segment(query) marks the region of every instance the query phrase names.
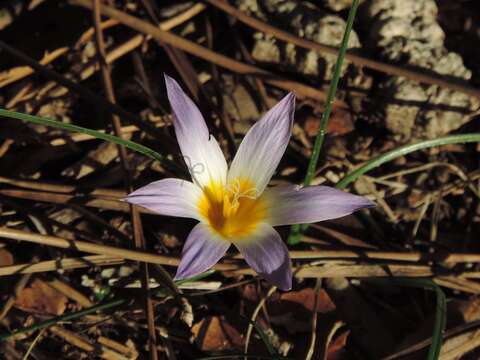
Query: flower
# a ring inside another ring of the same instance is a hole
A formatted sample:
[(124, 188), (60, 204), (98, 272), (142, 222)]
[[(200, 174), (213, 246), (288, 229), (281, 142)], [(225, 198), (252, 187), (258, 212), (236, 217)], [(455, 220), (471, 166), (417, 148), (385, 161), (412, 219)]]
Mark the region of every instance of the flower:
[(292, 132), (296, 96), (291, 92), (261, 118), (247, 133), (229, 167), (216, 139), (211, 135), (199, 110), (174, 79), (165, 75), (166, 87), (173, 114), (173, 124), (180, 148), (189, 168), (192, 182), (173, 178), (164, 179), (148, 184), (125, 197), (127, 202), (141, 206), (162, 215), (192, 218), (199, 221), (189, 235), (183, 248), (181, 260), (175, 278), (180, 279), (190, 278), (209, 269), (220, 260), (233, 243), (246, 261), (262, 278), (284, 290), (290, 290), (292, 282), (291, 260), (286, 246), (273, 226), (309, 223), (345, 216), (359, 209), (373, 206), (372, 202), (364, 198), (324, 186), (304, 186), (285, 185), (266, 188), (286, 149)]

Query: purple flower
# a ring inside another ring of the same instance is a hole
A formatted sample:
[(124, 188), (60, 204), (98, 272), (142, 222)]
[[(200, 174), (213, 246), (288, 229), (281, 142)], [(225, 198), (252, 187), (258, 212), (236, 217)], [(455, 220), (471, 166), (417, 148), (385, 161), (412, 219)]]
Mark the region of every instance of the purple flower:
[[(289, 142), (294, 118), (295, 96), (290, 92), (247, 132), (229, 168), (217, 141), (209, 133), (203, 117), (193, 102), (182, 90), (175, 80), (165, 75), (166, 86), (173, 113), (173, 122), (177, 138), (182, 154), (188, 161), (192, 182), (172, 178), (164, 179), (151, 183), (129, 194), (125, 200), (133, 204), (139, 205), (162, 215), (193, 218), (199, 221), (186, 240), (182, 253), (182, 258), (175, 279), (189, 278), (207, 270), (218, 262), (233, 243), (242, 254), (247, 262), (261, 277), (282, 290), (291, 290), (292, 280), (291, 263), (287, 248), (273, 226), (316, 222), (345, 216), (359, 209), (373, 206), (372, 202), (362, 197), (353, 195), (326, 186), (310, 186), (304, 187), (288, 185), (266, 188)], [(197, 164), (201, 164), (202, 171), (192, 171)]]

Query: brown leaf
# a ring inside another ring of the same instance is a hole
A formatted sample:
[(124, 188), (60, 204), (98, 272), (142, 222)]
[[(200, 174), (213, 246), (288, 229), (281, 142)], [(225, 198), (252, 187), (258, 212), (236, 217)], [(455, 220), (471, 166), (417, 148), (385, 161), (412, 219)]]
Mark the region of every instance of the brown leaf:
[(243, 337), (240, 332), (227, 322), (223, 317), (213, 316), (202, 320), (199, 322), (193, 325), (192, 330), (193, 336), (197, 344), (202, 351), (220, 351), (236, 349), (241, 349), (243, 345), (244, 341)]
[[(354, 126), (352, 117), (350, 113), (344, 110), (340, 109), (335, 109), (332, 113), (328, 123), (327, 130), (328, 134), (342, 135), (346, 134), (354, 130)], [(308, 116), (305, 122), (304, 128), (307, 135), (311, 137), (315, 137), (319, 131), (320, 121), (320, 117)]]
[(242, 299), (249, 301), (253, 303), (257, 303), (261, 298), (260, 294), (258, 294), (257, 284), (247, 284), (240, 289), (240, 294)]
[(27, 312), (56, 315), (62, 315), (65, 311), (68, 300), (66, 296), (43, 281), (39, 279), (35, 279), (31, 286), (22, 290), (15, 302), (15, 306), (20, 309)]
[[(308, 331), (311, 327), (312, 312), (314, 308), (315, 298), (315, 291), (311, 288), (306, 288), (299, 291), (291, 291), (286, 293), (282, 293), (279, 298), (268, 303), (269, 317), (271, 322), (275, 324), (284, 326), (290, 334)], [(320, 289), (317, 307), (317, 313), (326, 314), (330, 313), (335, 310), (335, 306), (326, 292), (322, 289)]]
[[(314, 307), (315, 299), (315, 293), (314, 289), (310, 288), (306, 288), (299, 291), (292, 291), (281, 294), (280, 300), (285, 301), (293, 302), (301, 305), (310, 312), (312, 312)], [(316, 311), (322, 313), (328, 313), (335, 310), (335, 305), (327, 294), (324, 289), (320, 289), (317, 307)]]
[(468, 300), (464, 301), (457, 300), (451, 302), (449, 309), (452, 308), (451, 312), (460, 314), (464, 323), (476, 321), (480, 319), (480, 297), (473, 297)]
[(328, 346), (327, 352), (326, 355), (326, 360), (337, 360), (341, 359), (341, 357), (345, 348), (349, 334), (350, 334), (350, 330), (345, 330), (332, 341)]
[(14, 264), (14, 260), (12, 255), (7, 249), (3, 248), (1, 248), (0, 251), (0, 266), (7, 266), (12, 265)]
[(309, 137), (314, 137), (317, 135), (319, 128), (320, 122), (320, 118), (312, 116), (308, 116), (306, 120), (305, 121), (304, 127), (305, 131)]

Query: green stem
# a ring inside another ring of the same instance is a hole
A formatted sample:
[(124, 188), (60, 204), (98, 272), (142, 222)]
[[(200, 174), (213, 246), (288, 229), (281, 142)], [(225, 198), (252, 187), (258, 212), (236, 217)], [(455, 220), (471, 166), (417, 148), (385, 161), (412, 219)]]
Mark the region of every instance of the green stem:
[(185, 279), (180, 280), (176, 280), (175, 283), (177, 286), (188, 283), (198, 281), (205, 278), (210, 276), (216, 272), (214, 269), (210, 269), (193, 277)]
[(423, 141), (412, 144), (405, 145), (390, 151), (374, 159), (369, 161), (360, 167), (346, 175), (335, 187), (339, 189), (343, 189), (352, 182), (362, 175), (371, 170), (385, 163), (393, 160), (401, 156), (403, 156), (416, 151), (433, 147), (451, 144), (476, 142), (480, 142), (480, 133), (470, 133), (468, 134), (453, 135), (441, 138)]
[[(480, 142), (480, 133), (470, 133), (468, 134), (454, 135), (432, 140), (427, 140), (412, 144), (405, 145), (390, 151), (374, 159), (369, 161), (362, 166), (346, 175), (335, 187), (338, 189), (343, 189), (362, 175), (375, 168), (385, 163), (393, 160), (399, 157), (410, 153), (416, 151), (433, 147), (450, 144), (476, 142)], [(307, 230), (309, 225), (308, 224), (298, 225), (298, 231), (290, 234), (289, 241), (291, 237), (296, 241), (300, 242), (303, 232)]]
[(85, 134), (120, 145), (124, 146), (132, 150), (140, 153), (163, 163), (167, 161), (170, 162), (166, 157), (143, 145), (108, 134), (74, 125), (65, 123), (51, 119), (36, 116), (7, 110), (0, 108), (0, 116), (29, 122), (33, 123), (61, 129), (73, 132), (81, 133)]
[(322, 115), (319, 131), (316, 137), (304, 182), (305, 186), (309, 185), (313, 179), (315, 175), (321, 149), (323, 145), (330, 115), (332, 110), (333, 104), (339, 81), (344, 58), (348, 47), (348, 43), (358, 5), (358, 0), (354, 0), (348, 16), (346, 28), (334, 70), (334, 72), (328, 92), (325, 110)]
[[(316, 137), (311, 156), (309, 162), (306, 175), (303, 184), (306, 186), (310, 184), (315, 175), (319, 157), (324, 141), (327, 127), (339, 81), (342, 67), (346, 52), (348, 47), (348, 43), (359, 1), (357, 0), (353, 0), (352, 5), (350, 9), (344, 34), (335, 66), (333, 75), (328, 92), (325, 110), (322, 115), (319, 131)], [(288, 242), (289, 245), (294, 245), (300, 243), (302, 232), (302, 225), (296, 224), (292, 226)]]
[(60, 316), (25, 328), (14, 330), (13, 332), (0, 335), (0, 341), (3, 341), (15, 335), (27, 333), (49, 327), (54, 325), (60, 322), (72, 320), (77, 319), (90, 314), (103, 310), (118, 306), (124, 303), (126, 301), (123, 299), (118, 299), (105, 303), (96, 305), (86, 309), (79, 311)]

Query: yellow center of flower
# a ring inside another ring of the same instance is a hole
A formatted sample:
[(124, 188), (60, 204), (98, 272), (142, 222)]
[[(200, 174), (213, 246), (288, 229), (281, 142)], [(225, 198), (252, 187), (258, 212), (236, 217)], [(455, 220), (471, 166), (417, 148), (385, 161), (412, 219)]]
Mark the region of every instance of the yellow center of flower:
[(265, 199), (260, 198), (254, 183), (247, 179), (236, 179), (226, 185), (214, 183), (204, 189), (203, 195), (198, 204), (201, 215), (206, 218), (210, 226), (223, 238), (231, 241), (240, 240), (252, 234), (259, 222), (265, 219), (267, 211)]

